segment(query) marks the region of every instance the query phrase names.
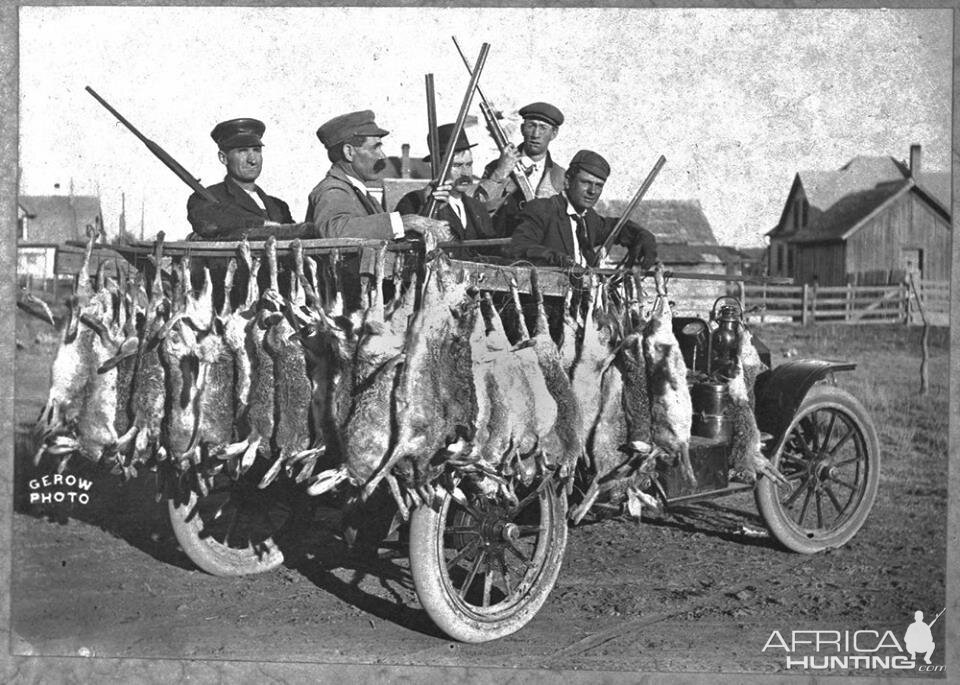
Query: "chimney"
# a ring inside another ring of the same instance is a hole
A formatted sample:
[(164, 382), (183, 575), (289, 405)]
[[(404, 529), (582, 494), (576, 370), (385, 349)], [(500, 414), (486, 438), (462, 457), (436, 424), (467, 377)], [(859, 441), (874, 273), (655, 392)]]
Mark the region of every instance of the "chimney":
[(401, 178), (405, 179), (410, 178), (410, 146), (407, 142), (402, 145), (401, 170), (400, 168)]
[(921, 144), (912, 144), (910, 148), (909, 167), (911, 175), (915, 180), (918, 180), (921, 172)]

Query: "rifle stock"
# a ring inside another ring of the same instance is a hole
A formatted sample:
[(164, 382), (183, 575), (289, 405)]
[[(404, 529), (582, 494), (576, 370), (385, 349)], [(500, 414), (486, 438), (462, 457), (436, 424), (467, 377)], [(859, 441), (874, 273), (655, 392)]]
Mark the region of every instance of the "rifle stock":
[(84, 89), (92, 96), (143, 143), (157, 158), (193, 190), (210, 202), (219, 203), (216, 197), (207, 189), (181, 165), (156, 143), (145, 136), (89, 86)]

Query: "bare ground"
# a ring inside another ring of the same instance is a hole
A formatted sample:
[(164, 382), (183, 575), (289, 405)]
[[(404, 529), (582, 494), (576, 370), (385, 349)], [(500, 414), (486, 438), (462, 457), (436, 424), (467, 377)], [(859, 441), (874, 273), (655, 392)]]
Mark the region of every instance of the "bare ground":
[[(32, 468), (29, 429), (45, 399), (48, 371), (55, 343), (36, 338), (42, 328), (20, 321), (16, 377), (17, 439), (11, 622), (14, 654), (163, 657), (356, 663), (484, 665), (529, 668), (775, 673), (784, 670), (784, 654), (763, 648), (773, 630), (891, 630), (899, 640), (918, 608), (930, 616), (944, 606), (946, 521), (947, 353), (943, 330), (931, 336), (930, 395), (918, 398), (919, 331), (888, 328), (764, 328), (759, 334), (772, 347), (775, 363), (796, 355), (856, 360), (860, 368), (837, 379), (863, 401), (875, 418), (881, 437), (883, 463), (879, 497), (865, 528), (844, 548), (810, 557), (787, 552), (767, 536), (750, 494), (679, 508), (672, 515), (636, 522), (618, 517), (589, 521), (573, 529), (558, 584), (538, 616), (518, 634), (481, 646), (454, 643), (439, 632), (419, 606), (404, 558), (367, 562), (349, 554), (337, 537), (337, 511), (324, 507), (286, 536), (286, 563), (277, 571), (255, 577), (217, 578), (196, 570), (178, 547), (149, 475), (128, 483), (85, 464), (72, 463), (67, 472), (93, 479), (89, 504), (29, 505), (29, 478), (51, 472)], [(943, 622), (933, 628), (934, 641), (943, 646)], [(943, 664), (942, 648), (932, 662)], [(876, 675), (884, 671), (848, 671)]]

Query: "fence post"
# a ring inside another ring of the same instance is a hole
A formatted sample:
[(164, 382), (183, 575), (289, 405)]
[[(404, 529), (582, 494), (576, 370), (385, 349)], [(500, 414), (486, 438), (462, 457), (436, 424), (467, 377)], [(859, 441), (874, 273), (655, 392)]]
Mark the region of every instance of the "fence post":
[(815, 281), (810, 289), (810, 322), (816, 325), (816, 317), (817, 319), (816, 310), (817, 293), (818, 285)]
[(804, 283), (802, 286), (801, 301), (801, 324), (805, 326), (808, 324), (808, 284)]
[(848, 281), (846, 285), (846, 292), (845, 321), (850, 324), (851, 322), (854, 306), (853, 308), (853, 293), (854, 293), (852, 284)]
[(766, 285), (765, 283), (761, 285), (760, 298), (760, 323), (762, 327), (765, 321), (765, 312), (767, 308), (767, 296)]
[(902, 281), (900, 286), (903, 302), (903, 315), (904, 323), (908, 328), (912, 323), (912, 310), (910, 294), (910, 287), (907, 281)]
[(746, 309), (746, 302), (745, 285), (743, 281), (737, 282), (738, 296), (740, 303), (742, 311)]

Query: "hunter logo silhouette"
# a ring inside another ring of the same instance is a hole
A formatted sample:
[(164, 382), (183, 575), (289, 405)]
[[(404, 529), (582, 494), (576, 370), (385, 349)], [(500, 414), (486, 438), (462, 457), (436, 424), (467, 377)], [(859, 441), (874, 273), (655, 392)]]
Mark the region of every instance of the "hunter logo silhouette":
[(904, 644), (907, 651), (911, 654), (911, 658), (916, 660), (916, 654), (923, 654), (925, 664), (931, 664), (930, 658), (935, 648), (935, 644), (933, 640), (931, 629), (934, 624), (945, 611), (944, 609), (928, 624), (923, 622), (924, 615), (922, 611), (916, 611), (914, 615), (914, 622), (908, 626), (904, 638)]

